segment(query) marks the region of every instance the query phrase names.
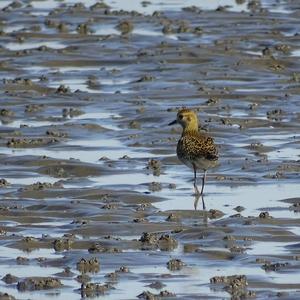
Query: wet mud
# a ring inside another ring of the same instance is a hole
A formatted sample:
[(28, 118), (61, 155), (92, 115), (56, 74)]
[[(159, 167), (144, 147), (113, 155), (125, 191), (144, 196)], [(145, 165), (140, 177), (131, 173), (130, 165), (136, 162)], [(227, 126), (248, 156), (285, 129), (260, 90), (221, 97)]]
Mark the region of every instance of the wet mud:
[[(296, 299), (300, 297), (300, 218), (300, 154), (299, 150), (300, 132), (299, 94), (300, 90), (300, 37), (298, 1), (240, 1), (236, 0), (206, 1), (83, 1), (79, 3), (73, 0), (17, 1), (2, 0), (0, 4), (0, 96), (0, 195), (0, 299), (71, 299), (94, 298), (117, 299)], [(204, 198), (207, 210), (202, 209), (202, 200), (193, 195), (192, 172), (179, 162), (175, 154), (180, 128), (166, 126), (184, 105), (198, 112), (202, 130), (214, 137), (220, 153), (219, 165), (209, 172)]]

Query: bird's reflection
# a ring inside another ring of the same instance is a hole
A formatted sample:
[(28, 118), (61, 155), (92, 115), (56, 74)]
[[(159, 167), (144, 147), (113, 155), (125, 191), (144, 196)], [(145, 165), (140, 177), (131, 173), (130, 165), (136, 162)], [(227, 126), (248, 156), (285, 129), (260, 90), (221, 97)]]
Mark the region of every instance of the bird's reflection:
[(194, 208), (196, 211), (198, 206), (199, 200), (201, 197), (203, 209), (205, 212), (206, 208), (204, 200), (204, 198), (203, 194), (195, 194), (194, 207)]
[(199, 194), (195, 194), (194, 207), (194, 208), (196, 211), (198, 206), (199, 200), (201, 197), (203, 209), (203, 225), (206, 226), (208, 225), (208, 220), (209, 214), (206, 210), (206, 208), (204, 200), (204, 196), (200, 194), (199, 196)]

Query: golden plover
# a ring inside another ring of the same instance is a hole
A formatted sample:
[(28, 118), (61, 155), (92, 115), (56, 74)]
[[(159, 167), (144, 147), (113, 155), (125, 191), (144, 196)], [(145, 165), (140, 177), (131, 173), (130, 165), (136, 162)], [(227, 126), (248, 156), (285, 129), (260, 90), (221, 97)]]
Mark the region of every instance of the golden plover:
[[(206, 177), (207, 170), (217, 165), (218, 157), (218, 151), (213, 139), (209, 136), (206, 135), (199, 132), (198, 125), (198, 120), (197, 116), (195, 112), (189, 109), (183, 109), (180, 110), (177, 114), (177, 118), (172, 122), (168, 125), (179, 124), (183, 127), (182, 135), (178, 142), (177, 147), (177, 155), (180, 161), (189, 167), (193, 169), (194, 173), (194, 183), (195, 193), (198, 197), (203, 195), (203, 193)], [(204, 171), (202, 182), (201, 192), (199, 192), (197, 185), (197, 170), (200, 169)], [(204, 209), (205, 207), (204, 202), (202, 198), (203, 204)]]

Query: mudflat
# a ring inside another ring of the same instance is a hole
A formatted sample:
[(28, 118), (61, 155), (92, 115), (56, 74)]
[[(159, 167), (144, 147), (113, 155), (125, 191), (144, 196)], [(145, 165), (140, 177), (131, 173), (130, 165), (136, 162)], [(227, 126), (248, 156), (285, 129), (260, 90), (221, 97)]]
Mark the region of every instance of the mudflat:
[[(0, 299), (78, 299), (85, 298), (122, 299), (245, 299), (298, 299), (300, 290), (300, 150), (300, 49), (299, 4), (297, 0), (275, 1), (226, 0), (214, 1), (88, 1), (5, 1), (0, 1), (0, 122)], [(204, 198), (208, 210), (202, 211), (201, 201), (193, 196), (192, 172), (176, 159), (176, 144), (182, 128), (166, 126), (183, 106), (194, 109), (198, 114), (202, 130), (213, 136), (219, 148), (220, 164), (209, 172)]]

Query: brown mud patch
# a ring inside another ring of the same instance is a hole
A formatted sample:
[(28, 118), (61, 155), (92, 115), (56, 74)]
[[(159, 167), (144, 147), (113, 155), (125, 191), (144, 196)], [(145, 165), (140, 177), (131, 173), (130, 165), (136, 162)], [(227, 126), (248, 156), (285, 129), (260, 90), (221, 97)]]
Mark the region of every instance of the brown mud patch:
[[(33, 1), (29, 4), (25, 1), (1, 1), (0, 93), (2, 101), (0, 108), (0, 239), (2, 279), (0, 283), (0, 299), (72, 299), (103, 296), (109, 299), (184, 299), (299, 298), (300, 225), (299, 220), (299, 101), (300, 47), (298, 1), (221, 1), (221, 6), (212, 1), (195, 6), (193, 1), (173, 3), (144, 2), (135, 6), (127, 1), (117, 1), (76, 3), (72, 1)], [(198, 112), (202, 131), (212, 135), (219, 147), (220, 164), (209, 172), (204, 198), (207, 210), (202, 210), (201, 200), (192, 195), (192, 172), (178, 162), (175, 153), (177, 140), (181, 132), (180, 128), (167, 126), (182, 106), (191, 107)]]

